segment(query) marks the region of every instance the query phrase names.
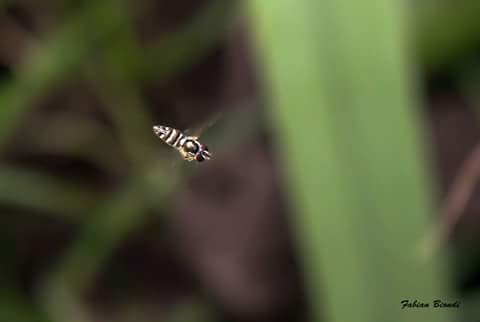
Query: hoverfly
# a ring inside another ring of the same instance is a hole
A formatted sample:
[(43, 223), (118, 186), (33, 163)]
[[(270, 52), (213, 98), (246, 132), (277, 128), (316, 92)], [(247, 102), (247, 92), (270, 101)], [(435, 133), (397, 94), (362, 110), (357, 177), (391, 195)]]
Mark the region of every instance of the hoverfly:
[(192, 161), (202, 162), (206, 160), (210, 160), (211, 154), (208, 150), (207, 146), (200, 143), (197, 136), (188, 136), (183, 132), (177, 129), (171, 127), (165, 126), (157, 125), (153, 127), (153, 131), (159, 138), (170, 146), (176, 149), (180, 153), (184, 160), (191, 162)]

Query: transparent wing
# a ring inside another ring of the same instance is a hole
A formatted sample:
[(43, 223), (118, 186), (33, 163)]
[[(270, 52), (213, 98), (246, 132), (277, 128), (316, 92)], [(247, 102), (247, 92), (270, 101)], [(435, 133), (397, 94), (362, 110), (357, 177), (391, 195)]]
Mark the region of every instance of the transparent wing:
[(185, 134), (190, 136), (199, 137), (215, 124), (223, 117), (224, 113), (224, 111), (220, 110), (207, 118), (206, 121), (202, 122), (198, 125), (191, 128), (185, 130), (184, 132)]
[(222, 148), (228, 149), (234, 142), (238, 142), (244, 140), (251, 136), (258, 134), (263, 127), (264, 121), (264, 116), (261, 109), (258, 108), (256, 99), (248, 97), (240, 101), (231, 104), (227, 107), (220, 108), (199, 125), (188, 130), (185, 134), (198, 137), (201, 142), (211, 146), (215, 145), (215, 150)]

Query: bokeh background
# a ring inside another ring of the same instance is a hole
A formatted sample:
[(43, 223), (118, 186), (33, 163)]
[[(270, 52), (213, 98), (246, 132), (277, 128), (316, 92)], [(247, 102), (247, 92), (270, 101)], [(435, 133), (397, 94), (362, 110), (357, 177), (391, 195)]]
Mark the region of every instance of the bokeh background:
[[(477, 109), (480, 103), (480, 2), (476, 0), (401, 1), (397, 0), (247, 1), (225, 0), (133, 1), (3, 0), (0, 11), (0, 322), (65, 322), (236, 321), (240, 322), (361, 321), (480, 321), (479, 193), (475, 187), (480, 173), (480, 130)], [(189, 163), (152, 135), (154, 123), (198, 132), (213, 154), (213, 160), (200, 164)], [(431, 302), (436, 299), (462, 303), (458, 309), (401, 309), (400, 300)]]

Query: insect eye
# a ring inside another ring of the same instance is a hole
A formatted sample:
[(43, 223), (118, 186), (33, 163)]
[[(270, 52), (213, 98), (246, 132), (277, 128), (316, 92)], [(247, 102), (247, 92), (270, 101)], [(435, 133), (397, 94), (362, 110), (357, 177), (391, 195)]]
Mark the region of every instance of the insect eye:
[(198, 149), (197, 145), (193, 142), (191, 141), (187, 141), (184, 146), (186, 151), (186, 152), (195, 154), (196, 152), (197, 154)]

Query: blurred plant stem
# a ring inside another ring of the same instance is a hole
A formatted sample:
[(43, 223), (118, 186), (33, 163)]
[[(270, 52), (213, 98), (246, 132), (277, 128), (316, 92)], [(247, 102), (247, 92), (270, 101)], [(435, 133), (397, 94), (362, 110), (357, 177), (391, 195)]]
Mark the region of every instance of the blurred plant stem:
[(294, 3), (286, 0), (275, 1), (251, 0), (251, 17), (255, 26), (260, 61), (264, 63), (266, 87), (273, 105), (272, 111), (281, 144), (278, 149), (288, 168), (288, 184), (293, 204), (299, 211), (294, 217), (298, 243), (301, 248), (314, 321), (342, 322), (347, 321), (449, 321), (451, 312), (432, 310), (415, 311), (401, 310), (401, 300), (448, 298), (450, 294), (445, 282), (445, 256), (434, 262), (425, 263), (415, 257), (416, 245), (426, 231), (432, 210), (427, 176), (421, 152), (419, 121), (408, 84), (410, 67), (406, 58), (404, 2), (397, 0), (372, 0), (359, 2), (354, 0), (298, 1)]
[(70, 219), (77, 220), (80, 215), (84, 214), (99, 204), (104, 195), (95, 190), (90, 186), (81, 184), (68, 179), (64, 179), (41, 173), (30, 169), (10, 166), (2, 166), (0, 169), (0, 202), (5, 205), (18, 206), (23, 207), (27, 209), (40, 211), (55, 214), (60, 214), (66, 219)]
[(120, 176), (124, 175), (126, 164), (124, 155), (119, 155), (119, 143), (111, 132), (97, 120), (93, 120), (78, 114), (65, 112), (46, 117), (38, 117), (37, 122), (29, 127), (29, 130), (23, 134), (22, 144), (18, 147), (20, 151), (19, 154), (27, 156), (43, 154), (60, 156), (84, 160), (94, 165), (106, 173), (115, 176)]
[(138, 226), (141, 217), (145, 209), (143, 198), (143, 192), (140, 186), (132, 182), (130, 185), (110, 198), (94, 212), (90, 220), (85, 225), (79, 237), (67, 254), (66, 258), (60, 266), (59, 275), (62, 281), (68, 282), (74, 290), (82, 292), (91, 287), (95, 275), (118, 245), (133, 228)]
[(471, 199), (480, 178), (480, 144), (477, 144), (465, 159), (461, 166), (459, 171), (449, 189), (446, 198), (441, 207), (438, 222), (432, 227), (431, 231), (422, 242), (420, 246), (420, 253), (424, 258), (429, 259), (439, 251), (446, 246), (445, 243), (451, 239), (454, 231), (465, 212), (466, 207)]
[[(64, 259), (46, 282), (45, 287), (41, 289), (39, 295), (46, 307), (49, 314), (55, 321), (89, 321), (88, 313), (84, 306), (83, 298), (86, 291), (93, 286), (94, 278), (121, 241), (140, 224), (146, 209), (143, 197), (144, 193), (141, 185), (136, 182), (132, 182), (124, 189), (108, 200), (93, 213), (90, 220), (85, 223), (79, 237), (68, 251)], [(73, 317), (80, 317), (76, 320)]]

